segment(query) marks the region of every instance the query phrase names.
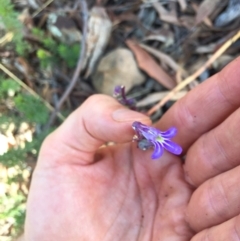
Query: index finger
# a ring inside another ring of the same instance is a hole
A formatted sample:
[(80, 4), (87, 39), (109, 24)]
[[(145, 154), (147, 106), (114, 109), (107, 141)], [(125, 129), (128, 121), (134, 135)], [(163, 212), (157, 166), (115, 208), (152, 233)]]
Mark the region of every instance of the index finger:
[(210, 78), (196, 88), (191, 91), (184, 97), (173, 105), (157, 124), (157, 127), (161, 129), (166, 129), (172, 126), (176, 127), (178, 130), (178, 134), (174, 140), (181, 145), (185, 151), (203, 134), (216, 126), (220, 123), (239, 107), (240, 103), (239, 92), (240, 94), (240, 57), (232, 62), (221, 71)]

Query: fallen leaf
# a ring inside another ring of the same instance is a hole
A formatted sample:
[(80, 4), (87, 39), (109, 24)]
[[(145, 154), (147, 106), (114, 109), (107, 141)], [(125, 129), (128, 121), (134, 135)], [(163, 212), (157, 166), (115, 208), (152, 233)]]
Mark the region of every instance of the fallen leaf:
[(220, 27), (227, 25), (229, 23), (240, 16), (240, 1), (238, 0), (230, 0), (228, 4), (228, 5), (227, 9), (216, 18), (215, 22), (215, 26)]
[(196, 53), (201, 54), (211, 53), (215, 52), (215, 49), (216, 51), (218, 45), (220, 44), (218, 43), (211, 43), (208, 45), (197, 46), (196, 50), (195, 51)]
[[(203, 20), (203, 21), (207, 26), (212, 27), (213, 25), (211, 20), (207, 17), (206, 16)], [(197, 13), (199, 9), (199, 7), (196, 3), (192, 2), (194, 3), (191, 3), (191, 5), (195, 12)], [(193, 26), (195, 26), (196, 23), (193, 23), (197, 21), (192, 21)]]
[(172, 58), (168, 55), (158, 50), (143, 44), (140, 44), (140, 46), (148, 52), (152, 54), (162, 62), (163, 62), (172, 69), (176, 72), (179, 70), (181, 70), (182, 73), (186, 74), (186, 71)]
[(151, 77), (156, 80), (164, 86), (169, 89), (173, 89), (176, 84), (172, 77), (166, 73), (158, 63), (154, 60), (152, 56), (148, 54), (145, 50), (138, 45), (138, 44), (131, 40), (127, 40), (126, 43), (128, 47), (132, 50), (135, 55), (139, 68), (140, 68), (144, 71)]
[(82, 35), (78, 29), (76, 23), (70, 18), (59, 13), (50, 13), (48, 16), (47, 24), (47, 28), (52, 35), (61, 42), (67, 44), (67, 45), (71, 45), (75, 43), (79, 43), (81, 41)]
[(182, 25), (183, 26), (189, 30), (189, 31), (193, 31), (192, 30), (195, 26), (195, 16), (185, 15), (183, 15), (179, 17), (179, 19)]
[(173, 11), (169, 11), (164, 8), (161, 3), (157, 2), (152, 2), (153, 6), (158, 13), (161, 20), (166, 22), (173, 23), (177, 25), (179, 25), (180, 24), (176, 14), (177, 13)]
[(199, 24), (200, 23), (214, 11), (218, 4), (220, 4), (221, 0), (204, 0), (200, 5), (197, 11), (196, 20), (196, 24)]
[(36, 0), (28, 0), (28, 4), (29, 4), (31, 8), (36, 9), (38, 9), (40, 7)]
[(234, 59), (234, 56), (228, 55), (223, 55), (221, 56), (213, 63), (213, 67), (218, 71), (219, 71)]
[(17, 57), (16, 59), (15, 57), (14, 65), (18, 70), (19, 71), (25, 76), (25, 79), (28, 85), (32, 88), (33, 88), (33, 84), (35, 77), (35, 72), (33, 68), (32, 68), (30, 64), (25, 58), (21, 57)]
[(14, 36), (13, 32), (9, 32), (5, 34), (0, 40), (0, 45), (1, 47), (8, 43), (9, 42), (11, 42)]
[(182, 11), (186, 10), (187, 6), (186, 0), (178, 0), (180, 6)]
[(174, 35), (172, 31), (165, 29), (160, 29), (159, 31), (154, 34), (149, 35), (145, 37), (144, 38), (142, 41), (146, 41), (153, 40), (159, 41), (165, 43), (165, 46), (169, 46), (173, 44), (174, 44)]

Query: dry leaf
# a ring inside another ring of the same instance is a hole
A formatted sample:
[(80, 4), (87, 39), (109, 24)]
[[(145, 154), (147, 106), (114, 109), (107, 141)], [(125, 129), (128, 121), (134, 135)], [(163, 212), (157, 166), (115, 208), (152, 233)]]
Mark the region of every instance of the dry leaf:
[[(137, 107), (141, 107), (146, 106), (152, 104), (161, 100), (171, 92), (167, 91), (164, 91), (162, 92), (158, 92), (150, 94), (145, 98), (140, 101), (137, 102)], [(184, 90), (177, 93), (171, 99), (171, 100), (176, 101), (178, 100), (187, 94), (189, 92)]]
[(173, 23), (177, 25), (179, 25), (180, 24), (176, 14), (176, 12), (172, 11), (168, 11), (163, 7), (161, 3), (157, 2), (153, 2), (153, 6), (158, 13), (161, 20), (162, 20), (166, 22)]
[(28, 7), (27, 9), (26, 7), (25, 10), (24, 8), (22, 12), (18, 17), (18, 18), (28, 29), (32, 29), (34, 25), (33, 20), (33, 19), (30, 14), (29, 11)]
[(0, 45), (1, 47), (8, 43), (9, 42), (11, 42), (14, 36), (13, 32), (9, 32), (7, 33), (1, 38), (0, 39)]
[(59, 13), (50, 13), (48, 16), (47, 24), (47, 28), (51, 34), (61, 42), (67, 44), (67, 45), (71, 45), (75, 43), (79, 43), (80, 42), (82, 38), (82, 34), (81, 33), (77, 28), (77, 26), (75, 22), (70, 18), (66, 16), (59, 15)]
[(87, 44), (86, 57), (84, 66), (86, 66), (87, 62), (89, 62), (88, 65), (86, 73), (86, 77), (90, 75), (92, 72), (96, 62), (101, 55), (105, 48), (108, 43), (110, 36), (112, 27), (112, 23), (107, 14), (105, 9), (101, 7), (93, 7), (91, 11), (90, 16), (88, 23), (88, 27)]
[(218, 43), (211, 43), (211, 44), (203, 46), (197, 46), (196, 50), (194, 51), (199, 54), (211, 53), (215, 52), (215, 49), (216, 51), (218, 45), (220, 44)]
[(195, 26), (195, 16), (185, 15), (183, 15), (179, 17), (179, 19), (181, 22), (182, 26), (186, 27), (189, 31), (193, 31), (192, 30)]
[[(211, 20), (207, 17), (206, 16), (203, 20), (203, 21), (207, 26), (212, 27), (213, 25)], [(199, 6), (195, 3), (191, 3), (191, 5), (195, 12), (197, 13), (199, 9)], [(192, 22), (195, 27), (196, 23), (195, 22), (197, 21), (192, 21)]]
[(240, 1), (238, 0), (230, 0), (228, 4), (228, 5), (227, 9), (216, 18), (215, 22), (215, 26), (220, 27), (224, 26), (228, 24), (232, 21), (240, 16)]
[(163, 62), (172, 69), (176, 72), (179, 70), (181, 70), (182, 73), (186, 74), (186, 72), (180, 65), (179, 66), (177, 62), (168, 55), (158, 50), (143, 44), (140, 44), (140, 46), (150, 53), (152, 54), (162, 62)]
[(17, 57), (14, 62), (14, 66), (25, 76), (27, 84), (31, 87), (33, 88), (33, 83), (35, 76), (35, 72), (34, 70), (26, 59), (22, 57)]
[(179, 3), (182, 11), (186, 10), (187, 6), (186, 0), (178, 0)]
[(156, 80), (164, 86), (169, 89), (173, 89), (176, 84), (175, 82), (162, 68), (148, 53), (132, 40), (127, 40), (126, 43), (128, 47), (132, 50), (135, 55), (139, 68), (140, 68), (147, 73), (151, 77)]
[(32, 7), (30, 8), (37, 9), (40, 7), (36, 0), (28, 0), (28, 4)]
[(162, 42), (166, 43), (165, 44), (165, 46), (169, 46), (173, 44), (174, 44), (174, 35), (172, 31), (166, 29), (162, 29), (155, 33), (155, 34), (144, 37), (143, 41), (154, 40)]
[(223, 55), (218, 58), (213, 64), (213, 67), (218, 71), (219, 71), (234, 59), (234, 56), (229, 55), (225, 54), (227, 55)]
[(220, 4), (221, 0), (204, 0), (200, 5), (197, 11), (196, 20), (196, 24), (199, 24), (200, 23), (214, 11), (218, 4)]

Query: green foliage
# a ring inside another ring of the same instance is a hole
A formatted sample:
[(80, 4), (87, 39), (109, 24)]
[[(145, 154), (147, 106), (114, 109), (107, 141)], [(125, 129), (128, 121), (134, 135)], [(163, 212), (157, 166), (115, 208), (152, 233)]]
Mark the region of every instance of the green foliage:
[[(42, 102), (42, 101), (28, 94), (22, 93), (20, 85), (11, 79), (7, 79), (3, 80), (3, 77), (0, 76), (0, 102), (7, 99), (12, 100), (13, 108), (15, 109), (15, 113), (10, 111), (6, 114), (0, 114), (0, 132), (5, 132), (8, 128), (10, 124), (14, 124), (14, 126), (19, 126), (22, 122), (26, 122), (33, 126), (35, 125), (44, 124), (47, 122), (49, 113), (47, 108)], [(24, 148), (14, 148), (10, 149), (7, 153), (0, 157), (1, 163), (8, 167), (13, 166), (17, 164), (23, 164), (29, 154), (34, 154), (38, 153), (39, 148), (43, 140), (48, 133), (44, 132), (40, 134), (32, 142), (26, 143)], [(8, 96), (9, 92), (11, 92), (11, 97)]]
[(30, 155), (36, 158), (39, 151), (41, 145), (44, 139), (52, 130), (50, 130), (42, 132), (35, 137), (32, 141), (33, 142), (26, 142), (24, 148), (19, 147), (10, 149), (8, 152), (1, 156), (1, 162), (4, 166), (9, 167), (13, 167), (16, 165), (20, 166), (21, 168), (25, 168), (26, 166), (26, 161), (29, 155)]
[(8, 31), (13, 31), (11, 32), (17, 33), (21, 35), (22, 35), (21, 31), (22, 25), (20, 22), (21, 21), (16, 21), (17, 17), (18, 19), (18, 13), (14, 10), (14, 6), (12, 4), (10, 0), (0, 0), (0, 15), (2, 20), (6, 27)]
[[(21, 89), (20, 85), (11, 79), (4, 79), (4, 77), (0, 76), (0, 104), (2, 108), (5, 105), (5, 110), (0, 112), (0, 133), (4, 133), (9, 129), (10, 125), (14, 126), (13, 134), (18, 132), (20, 125), (24, 122), (28, 124), (32, 128), (46, 123), (48, 119), (48, 111), (43, 102), (31, 95), (24, 93)], [(0, 163), (7, 168), (12, 168), (20, 170), (15, 174), (4, 181), (5, 185), (18, 185), (24, 181), (23, 176), (23, 171), (29, 168), (29, 160), (36, 160), (42, 141), (50, 131), (46, 132), (41, 132), (38, 134), (35, 133), (32, 142), (27, 142), (11, 147), (8, 152), (0, 156)], [(10, 231), (11, 236), (14, 237), (22, 232), (25, 216), (25, 209), (26, 197), (19, 189), (16, 193), (11, 193), (7, 191), (4, 196), (0, 195), (0, 223), (5, 225), (10, 222), (12, 225)], [(9, 107), (9, 103), (11, 103), (11, 107)]]
[(37, 52), (37, 56), (40, 61), (40, 67), (43, 69), (45, 69), (52, 65), (53, 61), (54, 63), (54, 59), (53, 57), (50, 53), (43, 49), (38, 49)]
[(14, 224), (11, 230), (12, 234), (12, 236), (16, 236), (22, 231), (25, 218), (25, 206), (26, 198), (24, 195), (20, 194), (14, 194), (16, 195), (7, 196), (7, 195), (1, 198), (0, 199), (0, 206), (4, 210), (0, 210), (0, 220), (4, 221), (6, 220), (11, 222), (14, 223)]
[(46, 68), (50, 66), (59, 65), (60, 61), (64, 61), (68, 68), (74, 68), (76, 65), (78, 60), (80, 49), (80, 48), (79, 44), (74, 44), (70, 46), (62, 43), (59, 43), (54, 39), (50, 36), (48, 36), (41, 30), (37, 28), (33, 28), (32, 31), (33, 34), (40, 39), (41, 39), (44, 49), (42, 48), (38, 49), (37, 54), (37, 56), (40, 61), (40, 65), (42, 68)]
[(42, 102), (42, 101), (36, 98), (31, 95), (25, 94), (19, 94), (21, 95), (17, 95), (14, 99), (14, 102), (17, 110), (23, 115), (25, 119), (29, 122), (40, 124), (45, 124), (48, 118), (48, 111), (46, 107)]
[[(21, 119), (26, 119), (24, 120), (30, 123), (41, 124), (47, 123), (46, 122), (48, 118), (48, 110), (44, 104), (43, 105), (42, 101), (31, 95), (22, 93), (18, 93), (21, 89), (20, 85), (13, 80), (11, 79), (1, 80), (1, 76), (0, 78), (1, 82), (0, 83), (0, 98), (3, 98), (9, 95), (13, 96), (12, 101), (16, 109), (20, 114)], [(3, 123), (3, 119), (7, 122), (9, 122), (11, 118), (12, 120), (17, 119), (10, 116), (1, 116), (0, 114), (0, 124)]]
[(18, 19), (19, 14), (18, 12), (14, 10), (14, 6), (12, 4), (10, 0), (0, 0), (0, 21), (2, 21), (3, 22), (5, 26), (7, 31), (12, 32), (13, 32), (14, 36), (13, 39), (14, 45), (15, 43), (17, 53), (22, 56), (27, 54), (29, 52), (30, 48), (26, 41), (23, 40), (23, 25)]
[(60, 44), (57, 50), (60, 57), (66, 62), (68, 67), (73, 68), (76, 66), (78, 60), (80, 48), (79, 44), (75, 44), (70, 47), (66, 45), (62, 44)]
[(17, 53), (21, 56), (26, 56), (31, 50), (31, 46), (25, 41), (21, 38), (21, 39), (15, 41), (15, 49)]
[(1, 83), (0, 81), (0, 97), (2, 97), (7, 94), (10, 94), (11, 91), (14, 95), (14, 93), (20, 91), (21, 88), (19, 84), (15, 81), (11, 79), (7, 79), (3, 80), (0, 79)]

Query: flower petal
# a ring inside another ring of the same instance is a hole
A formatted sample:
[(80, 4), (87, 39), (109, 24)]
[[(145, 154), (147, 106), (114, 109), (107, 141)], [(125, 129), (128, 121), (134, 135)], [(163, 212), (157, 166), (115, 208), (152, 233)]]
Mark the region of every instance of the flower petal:
[(115, 86), (113, 94), (115, 97), (121, 96), (122, 94), (122, 90), (123, 86)]
[(160, 132), (156, 129), (152, 127), (147, 126), (139, 122), (135, 121), (132, 125), (132, 126), (136, 133), (140, 136), (142, 136), (146, 139), (152, 141), (154, 141), (157, 136), (159, 133)]
[(177, 129), (174, 127), (171, 128), (164, 132), (161, 132), (161, 136), (168, 139), (171, 138), (173, 138), (177, 133)]
[(171, 153), (178, 155), (180, 155), (182, 152), (182, 147), (175, 143), (169, 140), (165, 140), (162, 144), (165, 149)]
[(163, 152), (163, 146), (158, 142), (153, 142), (154, 146), (154, 151), (151, 157), (153, 158), (151, 159), (156, 159), (162, 156)]

